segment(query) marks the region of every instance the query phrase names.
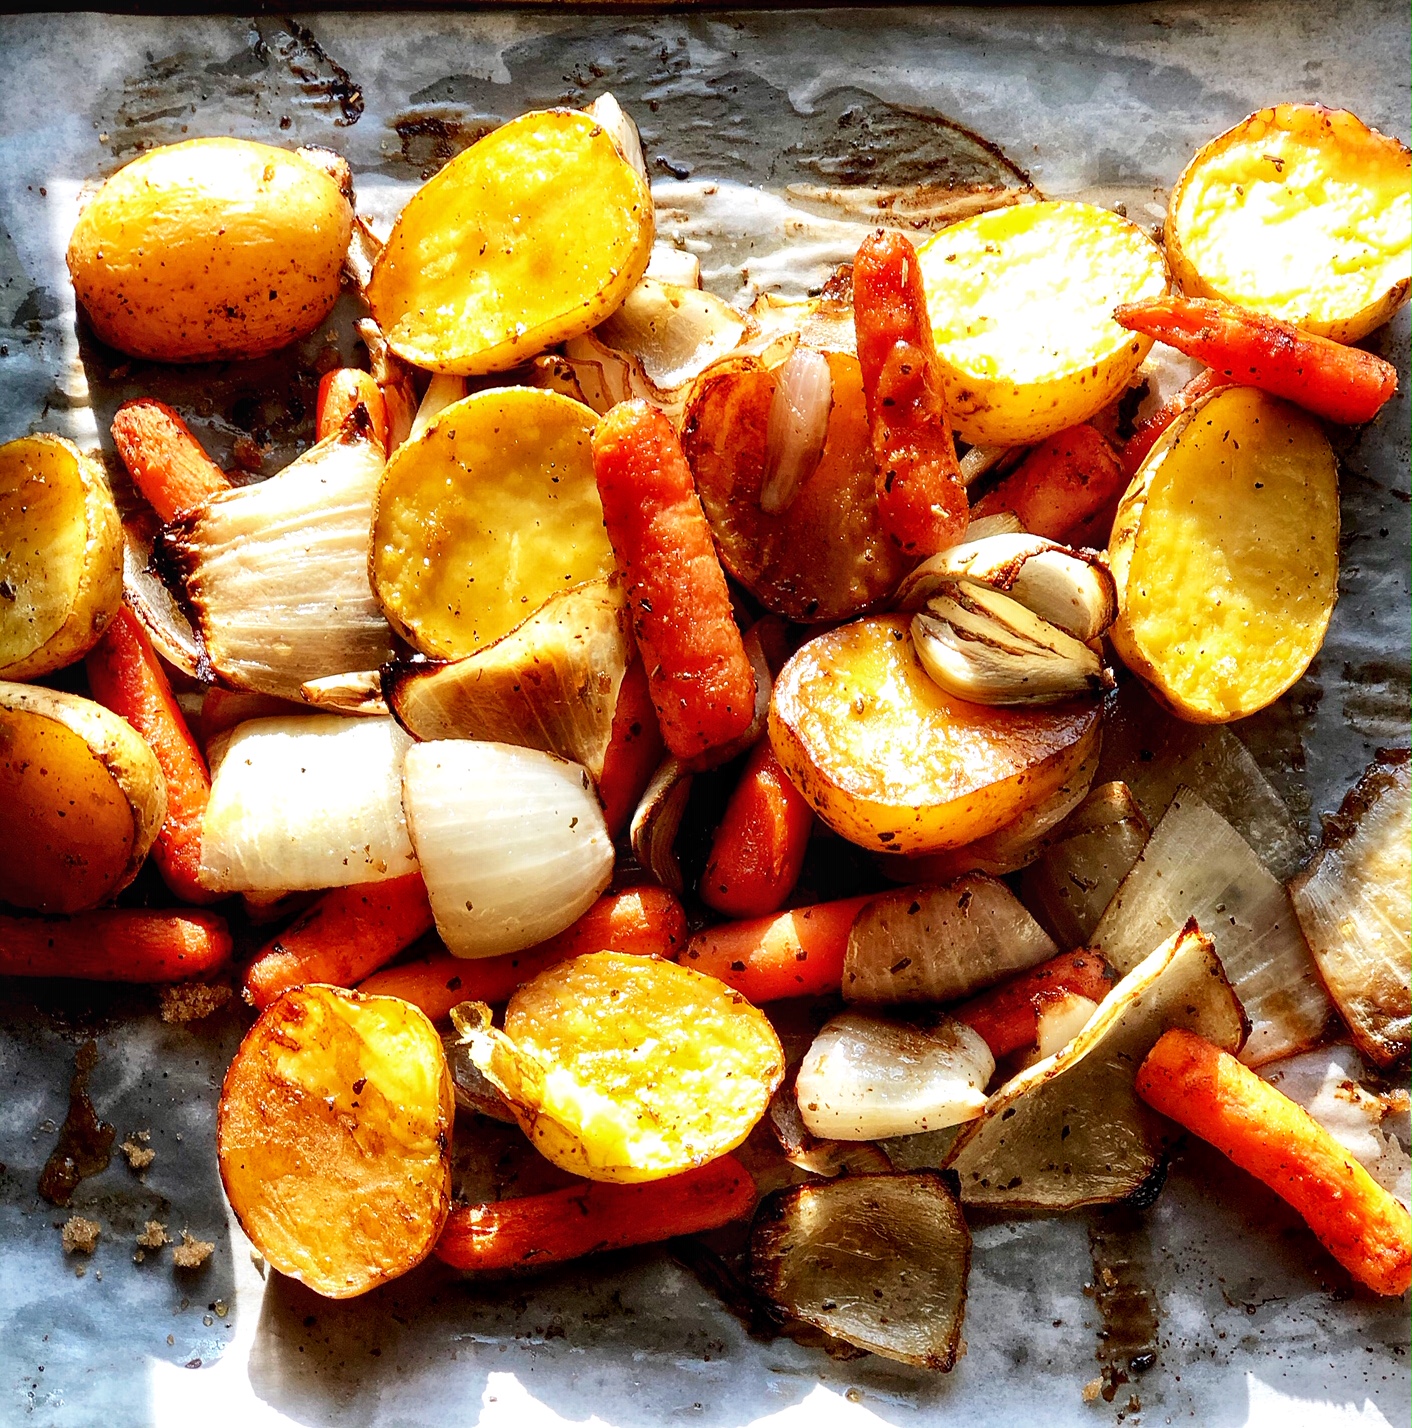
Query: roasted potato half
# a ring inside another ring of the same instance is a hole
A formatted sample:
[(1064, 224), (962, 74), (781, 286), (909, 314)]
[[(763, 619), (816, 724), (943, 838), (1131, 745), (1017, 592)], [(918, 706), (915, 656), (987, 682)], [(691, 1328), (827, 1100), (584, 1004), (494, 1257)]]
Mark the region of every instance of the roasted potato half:
[(1120, 656), (1179, 717), (1198, 723), (1219, 723), (1248, 716), (1273, 702), (1301, 677), (1323, 643), (1337, 595), (1339, 512), (1335, 456), (1318, 423), (1307, 414), (1254, 388), (1232, 387), (1204, 399), (1172, 424), (1146, 459), (1120, 503), (1109, 548), (1110, 567), (1118, 593), (1120, 615), (1108, 634)]
[(1174, 276), (1188, 295), (1220, 298), (1271, 315), (1309, 331), (1345, 342), (1355, 342), (1388, 320), (1407, 298), (1412, 281), (1412, 155), (1402, 142), (1371, 129), (1351, 113), (1311, 104), (1281, 104), (1253, 114), (1203, 147), (1188, 164), (1170, 198), (1164, 237)]
[(135, 877), (166, 816), (166, 781), (150, 748), (125, 720), (89, 699), (38, 687), (0, 681), (0, 897), (0, 902), (48, 913), (67, 913), (94, 907), (110, 899)]
[(620, 150), (611, 129), (588, 113), (557, 109), (526, 114), (507, 123), (458, 155), (419, 190), (403, 211), (373, 269), (367, 295), (373, 314), (394, 352), (412, 364), (437, 372), (474, 375), (509, 369), (550, 346), (588, 331), (611, 314), (646, 271), (654, 236), (654, 208), (645, 179)]
[(78, 298), (102, 341), (132, 355), (157, 361), (196, 362), (259, 356), (290, 344), (319, 325), (335, 304), (352, 224), (352, 208), (331, 174), (294, 152), (236, 138), (201, 138), (155, 149), (132, 161), (107, 180), (81, 214), (68, 247), (68, 265)]
[(39, 677), (78, 660), (91, 648), (122, 601), (123, 529), (102, 467), (58, 436), (34, 435), (0, 446), (0, 676), (17, 679)]
[(268, 1007), (248, 1033), (225, 1075), (218, 1112), (217, 1149), (221, 1177), (232, 1208), (251, 1242), (274, 1268), (330, 1298), (352, 1298), (410, 1270), (430, 1254), (449, 1212), (451, 1195), (450, 1141), (454, 1112), (453, 1084), (440, 1037), (426, 1015), (406, 1001), (316, 984), (291, 989)]
[(1140, 227), (1114, 213), (1082, 203), (1064, 201), (1021, 204), (980, 214), (943, 230), (919, 249), (919, 259), (952, 422), (968, 443), (991, 446), (1032, 443), (1088, 420), (1121, 395), (1152, 344), (1119, 326), (1111, 316), (1116, 305), (1162, 294), (1169, 286), (1163, 254)]
[(769, 734), (776, 754), (791, 779), (831, 828), (865, 848), (893, 853), (927, 853), (967, 844), (1007, 824), (1026, 808), (1045, 800), (1071, 778), (1097, 746), (1101, 719), (1098, 702), (1084, 701), (1032, 711), (970, 704), (945, 693), (927, 676), (915, 652), (906, 616), (871, 617), (830, 631), (808, 642), (785, 665), (775, 683), (769, 713)]
[(483, 1025), (469, 1032), (473, 1059), (508, 1101), (523, 1129), (546, 1159), (587, 1179), (626, 1182), (660, 1179), (708, 1162), (739, 1145), (765, 1112), (784, 1075), (784, 1054), (768, 1018), (719, 980), (657, 958), (601, 950), (552, 967), (518, 990), (508, 1005), (503, 1034), (489, 1027), (489, 1010), (482, 1007)]

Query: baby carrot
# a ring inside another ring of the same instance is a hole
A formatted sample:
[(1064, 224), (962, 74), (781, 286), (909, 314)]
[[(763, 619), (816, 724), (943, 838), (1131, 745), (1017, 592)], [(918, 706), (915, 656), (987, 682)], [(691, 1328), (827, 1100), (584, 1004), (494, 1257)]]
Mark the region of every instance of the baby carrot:
[(231, 956), (232, 940), (224, 919), (212, 913), (160, 911), (140, 909), (105, 909), (60, 918), (0, 916), (0, 975), (28, 977), (62, 977), (101, 981), (140, 982), (168, 981), (199, 976), (223, 964)]
[(970, 510), (973, 519), (1012, 511), (1028, 532), (1063, 542), (1120, 495), (1127, 483), (1118, 456), (1105, 438), (1089, 424), (1080, 424), (1061, 432), (1034, 447), (1017, 469), (1008, 475)]
[(878, 512), (883, 529), (906, 553), (924, 557), (959, 541), (968, 519), (968, 503), (956, 455), (916, 252), (904, 234), (879, 230), (865, 239), (857, 252), (852, 278), (857, 348), (878, 475)]
[(502, 1271), (558, 1262), (601, 1251), (651, 1243), (715, 1228), (750, 1215), (758, 1192), (748, 1170), (732, 1156), (726, 1155), (681, 1175), (637, 1185), (584, 1181), (553, 1192), (453, 1208), (434, 1251), (439, 1259), (461, 1270)]
[(433, 916), (421, 875), (416, 873), (388, 881), (334, 889), (324, 894), (287, 929), (263, 947), (246, 973), (244, 995), (249, 1003), (261, 1010), (288, 988), (311, 982), (351, 987), (390, 960), (433, 927)]
[(755, 917), (776, 911), (785, 900), (797, 881), (807, 850), (813, 819), (812, 807), (789, 779), (766, 738), (752, 752), (717, 830), (699, 889), (701, 898), (710, 907), (731, 917)]
[(783, 998), (837, 993), (840, 989), (849, 934), (858, 912), (873, 898), (872, 894), (807, 906), (771, 916), (721, 924), (696, 934), (678, 959), (683, 965), (726, 982), (755, 1004)]
[(1153, 413), (1136, 426), (1132, 435), (1124, 446), (1120, 455), (1120, 462), (1125, 479), (1131, 480), (1158, 440), (1175, 419), (1202, 397), (1229, 384), (1227, 379), (1208, 368), (1196, 376)]
[(1045, 1004), (1070, 993), (1101, 1002), (1117, 978), (1102, 956), (1082, 949), (1065, 953), (1035, 967), (1002, 984), (984, 992), (950, 1011), (952, 1016), (970, 1026), (984, 1038), (996, 1058), (1036, 1044), (1039, 1015)]
[(106, 627), (102, 637), (86, 658), (86, 670), (93, 699), (124, 718), (140, 734), (156, 756), (166, 784), (168, 813), (152, 848), (152, 857), (169, 888), (186, 902), (200, 903), (214, 901), (216, 896), (200, 885), (202, 822), (211, 791), (209, 771), (172, 692), (171, 686), (147, 635), (132, 613), (124, 605)]
[(1288, 323), (1220, 301), (1171, 295), (1119, 306), (1113, 315), (1121, 325), (1165, 343), (1202, 362), (1233, 383), (1256, 387), (1284, 398), (1334, 422), (1353, 425), (1370, 421), (1397, 390), (1396, 367), (1369, 353), (1299, 329)]
[(621, 683), (598, 790), (609, 835), (616, 838), (627, 825), (653, 774), (662, 761), (665, 747), (650, 693), (645, 666), (640, 658), (633, 658)]
[(110, 427), (116, 448), (137, 488), (165, 523), (200, 507), (229, 487), (229, 482), (219, 467), (212, 461), (174, 409), (154, 398), (141, 398), (121, 405)]
[(1147, 1103), (1207, 1141), (1278, 1194), (1301, 1214), (1321, 1243), (1360, 1282), (1380, 1294), (1394, 1296), (1406, 1293), (1412, 1280), (1412, 1218), (1396, 1198), (1373, 1180), (1360, 1163), (1302, 1108), (1226, 1052), (1188, 1031), (1168, 1030), (1150, 1051), (1137, 1075), (1136, 1090)]
[(691, 758), (738, 737), (748, 729), (754, 715), (755, 676), (733, 617), (725, 578), (678, 438), (665, 415), (640, 400), (618, 404), (600, 421), (593, 440), (594, 465), (609, 538), (627, 577), (637, 638), (666, 747), (679, 758)]
[(370, 373), (356, 368), (337, 368), (327, 373), (321, 378), (318, 390), (316, 414), (316, 437), (321, 440), (338, 432), (346, 419), (361, 402), (368, 414), (374, 439), (386, 453), (388, 449), (388, 416), (386, 402), (382, 391)]

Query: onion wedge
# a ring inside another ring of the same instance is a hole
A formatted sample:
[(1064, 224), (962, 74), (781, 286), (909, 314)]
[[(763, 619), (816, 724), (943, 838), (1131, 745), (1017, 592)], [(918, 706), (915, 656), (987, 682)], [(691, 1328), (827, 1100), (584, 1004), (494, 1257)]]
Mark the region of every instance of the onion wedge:
[(1210, 933), (1225, 969), (1253, 1026), (1240, 1058), (1253, 1068), (1309, 1047), (1322, 1040), (1332, 1009), (1286, 892), (1236, 831), (1188, 789), (1180, 790), (1103, 915), (1089, 942), (1118, 970), (1126, 973), (1144, 955), (1141, 949), (1172, 935), (1190, 917)]
[(1188, 1029), (1233, 1052), (1241, 1047), (1245, 1029), (1240, 1003), (1224, 976), (1212, 941), (1191, 923), (1138, 963), (1100, 1004), (1083, 1031), (1056, 1054), (1019, 1073), (990, 1098), (981, 1117), (960, 1134), (945, 1164), (959, 1176), (963, 1203), (999, 1209), (1057, 1212), (1124, 1199), (1140, 1191), (1155, 1171), (1176, 1131), (1138, 1099), (1134, 1085), (1137, 1068), (1163, 1032), (1175, 1026)]
[(847, 1000), (878, 1003), (928, 1002), (943, 1003), (958, 1000), (1052, 957), (1060, 950), (1004, 884), (984, 874), (967, 874), (949, 883), (887, 893), (868, 903), (859, 913), (850, 932), (843, 970), (842, 990)]

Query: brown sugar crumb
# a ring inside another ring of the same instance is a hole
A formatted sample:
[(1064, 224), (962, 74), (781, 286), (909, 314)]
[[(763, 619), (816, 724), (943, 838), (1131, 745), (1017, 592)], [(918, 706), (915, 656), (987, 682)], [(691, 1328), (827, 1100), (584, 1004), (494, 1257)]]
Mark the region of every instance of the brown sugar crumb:
[(139, 1171), (146, 1169), (154, 1161), (156, 1152), (146, 1144), (150, 1139), (150, 1131), (144, 1130), (135, 1132), (119, 1146), (132, 1170)]
[(193, 1269), (201, 1267), (214, 1251), (214, 1243), (195, 1239), (187, 1228), (182, 1230), (182, 1243), (173, 1248), (172, 1255), (174, 1266), (183, 1269)]
[(164, 1224), (154, 1220), (148, 1220), (141, 1234), (137, 1235), (136, 1242), (140, 1250), (153, 1249), (158, 1249), (171, 1242)]
[(74, 1214), (62, 1227), (61, 1235), (64, 1252), (70, 1254), (74, 1253), (93, 1254), (101, 1231), (101, 1226), (96, 1222)]
[(211, 1015), (225, 1005), (233, 995), (231, 987), (225, 984), (177, 983), (160, 987), (160, 1011), (162, 1020), (167, 1023), (182, 1024), (196, 1021)]
[(1085, 1403), (1092, 1403), (1098, 1400), (1103, 1386), (1103, 1378), (1099, 1376), (1086, 1383), (1082, 1390), (1082, 1398)]

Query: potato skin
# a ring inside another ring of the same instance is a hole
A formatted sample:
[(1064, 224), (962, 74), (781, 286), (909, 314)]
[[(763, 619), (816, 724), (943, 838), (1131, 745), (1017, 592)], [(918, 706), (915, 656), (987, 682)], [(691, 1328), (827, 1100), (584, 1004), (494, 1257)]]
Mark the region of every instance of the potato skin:
[(331, 176), (296, 154), (256, 142), (212, 137), (159, 148), (137, 158), (107, 180), (80, 215), (66, 254), (76, 292), (101, 340), (134, 356), (169, 362), (194, 362), (260, 356), (287, 345), (317, 328), (336, 302), (352, 221), (352, 208)]

